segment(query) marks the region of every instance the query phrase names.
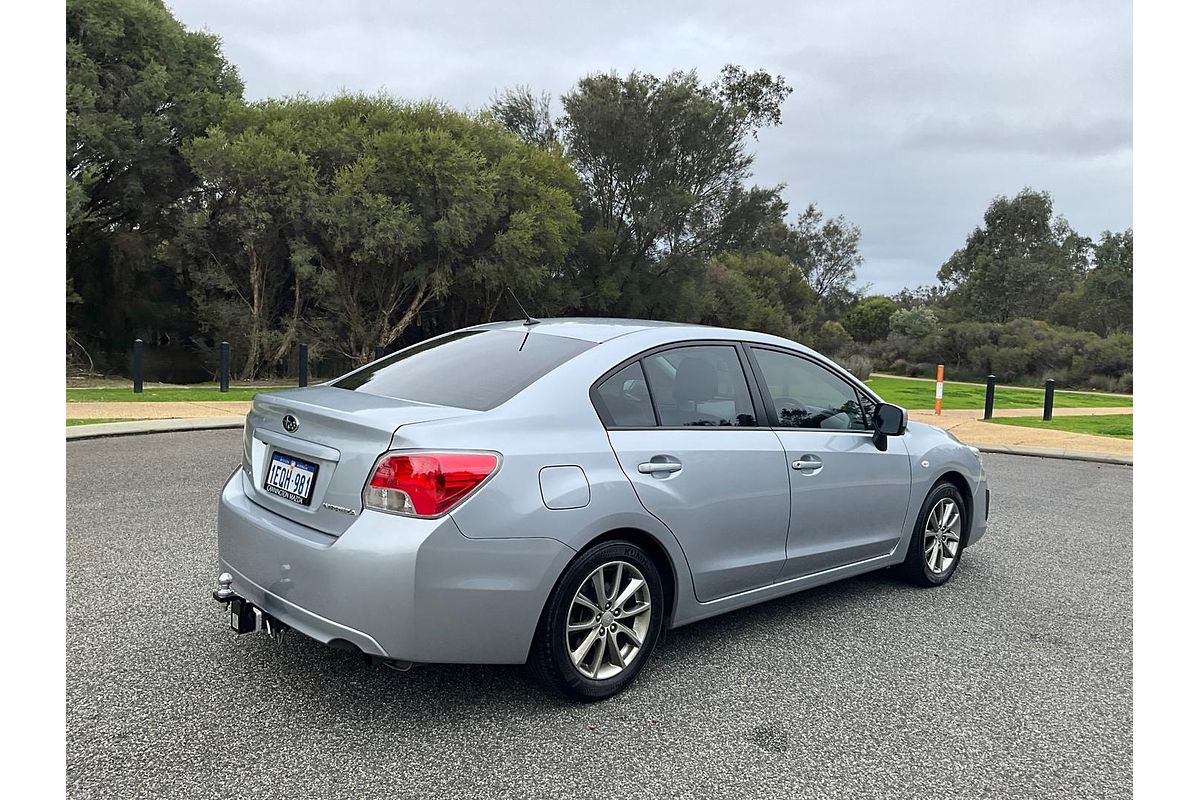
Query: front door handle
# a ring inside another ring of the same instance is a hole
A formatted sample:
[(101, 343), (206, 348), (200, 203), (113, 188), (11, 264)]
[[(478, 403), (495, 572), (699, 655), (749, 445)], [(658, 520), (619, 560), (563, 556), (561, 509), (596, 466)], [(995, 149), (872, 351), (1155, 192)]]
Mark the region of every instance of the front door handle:
[(823, 468), (823, 462), (816, 456), (811, 454), (807, 454), (791, 462), (791, 467), (805, 475), (815, 475)]
[(637, 467), (639, 473), (655, 475), (660, 474), (669, 474), (678, 472), (682, 469), (683, 465), (677, 460), (668, 456), (654, 456), (650, 461), (641, 463)]

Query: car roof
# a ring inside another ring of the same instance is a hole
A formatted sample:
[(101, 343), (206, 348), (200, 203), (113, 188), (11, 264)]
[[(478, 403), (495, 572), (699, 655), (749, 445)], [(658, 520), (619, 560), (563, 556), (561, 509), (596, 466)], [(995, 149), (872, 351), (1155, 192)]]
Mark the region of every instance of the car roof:
[(511, 330), (553, 335), (600, 343), (631, 334), (666, 329), (681, 339), (733, 339), (783, 345), (795, 349), (810, 351), (807, 347), (794, 341), (768, 334), (752, 331), (669, 321), (614, 318), (567, 317), (542, 319), (532, 325), (527, 325), (523, 319), (489, 323), (475, 326), (467, 330)]
[(512, 320), (472, 326), (471, 330), (513, 330), (553, 335), (601, 343), (623, 335), (653, 328), (669, 327), (707, 329), (702, 326), (698, 326), (672, 322), (614, 318), (565, 317), (541, 319), (534, 325), (527, 325), (525, 320)]

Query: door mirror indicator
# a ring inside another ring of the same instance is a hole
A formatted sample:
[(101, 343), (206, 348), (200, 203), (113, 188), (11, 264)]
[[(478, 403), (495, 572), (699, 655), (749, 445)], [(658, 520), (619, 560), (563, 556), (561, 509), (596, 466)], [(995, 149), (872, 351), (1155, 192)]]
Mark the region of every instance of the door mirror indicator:
[(873, 417), (874, 443), (879, 450), (886, 451), (887, 447), (887, 437), (903, 435), (907, 427), (907, 412), (902, 407), (886, 403), (882, 403), (876, 406)]

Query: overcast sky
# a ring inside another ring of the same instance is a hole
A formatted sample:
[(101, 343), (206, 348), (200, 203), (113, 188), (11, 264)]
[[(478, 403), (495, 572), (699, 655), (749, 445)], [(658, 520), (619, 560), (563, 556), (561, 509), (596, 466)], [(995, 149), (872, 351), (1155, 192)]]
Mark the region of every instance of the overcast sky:
[(523, 83), (560, 97), (584, 73), (637, 70), (659, 74), (694, 68), (708, 81), (728, 62), (781, 74), (795, 90), (783, 107), (783, 125), (760, 134), (754, 180), (763, 185), (784, 184), (793, 215), (811, 201), (862, 226), (865, 263), (858, 279), (884, 292), (936, 282), (936, 270), (980, 221), (990, 198), (1029, 186), (1052, 192), (1057, 211), (1087, 236), (1131, 226), (1132, 90), (1130, 2), (917, 2), (841, 0), (742, 3), (531, 0), (424, 3), (355, 0), (166, 0), (185, 25), (215, 32), (244, 79), (247, 98), (382, 90), (407, 99), (439, 98), (458, 108), (483, 108), (498, 89)]

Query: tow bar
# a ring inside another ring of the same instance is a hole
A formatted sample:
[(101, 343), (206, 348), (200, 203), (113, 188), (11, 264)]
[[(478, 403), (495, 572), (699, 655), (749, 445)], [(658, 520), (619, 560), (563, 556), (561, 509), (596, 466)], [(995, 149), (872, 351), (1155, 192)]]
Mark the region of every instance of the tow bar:
[(228, 606), (229, 614), (229, 628), (239, 635), (263, 630), (273, 638), (281, 638), (290, 627), (254, 605), (234, 592), (232, 588), (232, 576), (228, 573), (221, 573), (218, 578), (218, 588), (212, 594), (214, 600)]

